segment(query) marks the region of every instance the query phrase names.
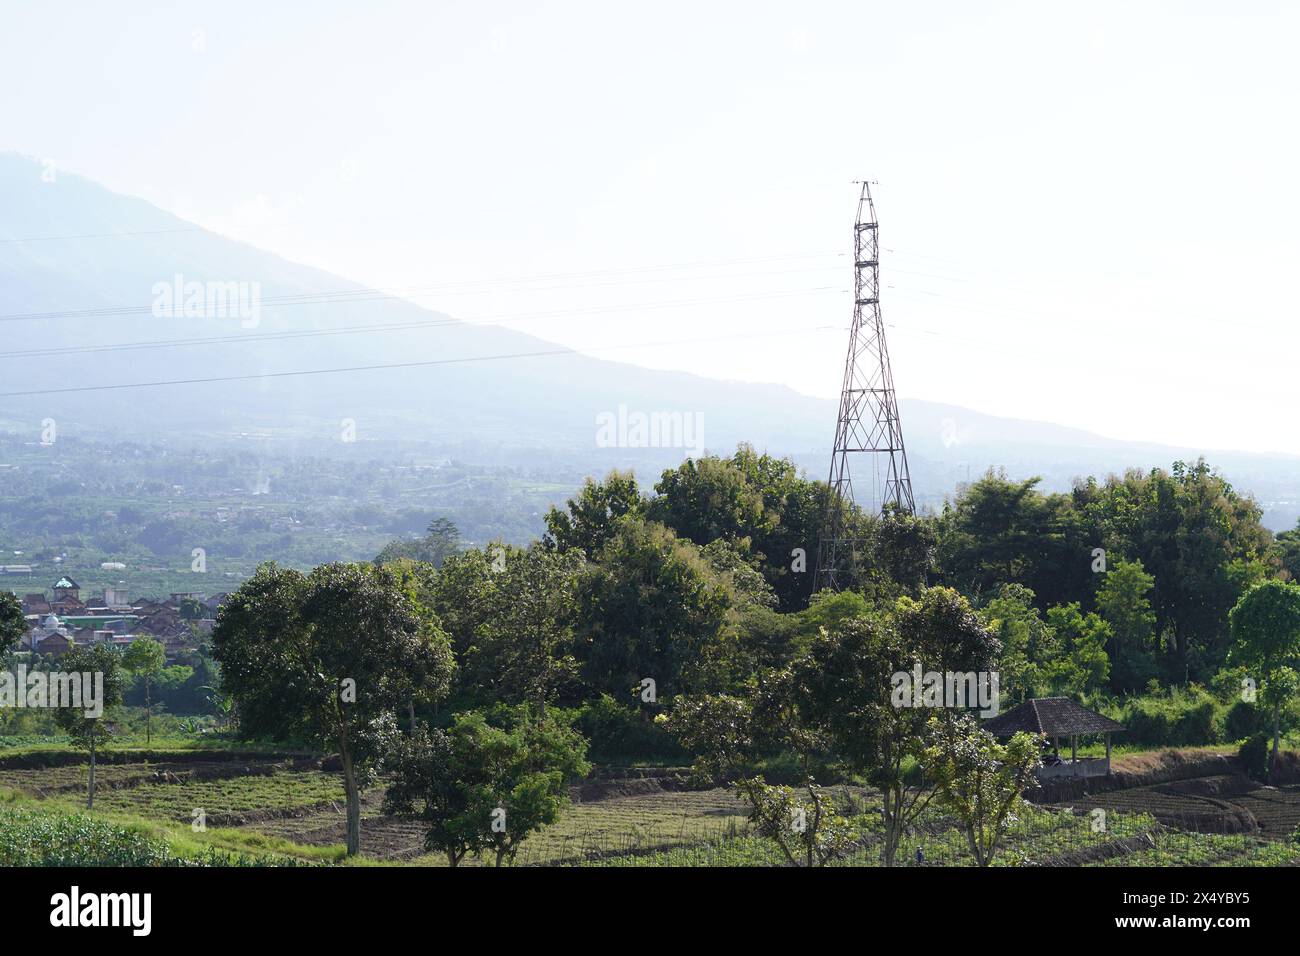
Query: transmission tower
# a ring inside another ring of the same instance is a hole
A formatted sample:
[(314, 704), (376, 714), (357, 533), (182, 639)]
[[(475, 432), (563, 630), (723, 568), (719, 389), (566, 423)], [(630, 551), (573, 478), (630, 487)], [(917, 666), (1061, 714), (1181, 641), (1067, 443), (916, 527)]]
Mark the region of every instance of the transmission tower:
[(911, 515), (915, 509), (880, 306), (878, 225), (869, 184), (863, 181), (854, 230), (855, 295), (854, 308), (828, 483), (829, 489), (819, 546), (814, 588), (839, 588), (843, 582), (837, 579), (856, 564), (857, 542), (845, 535), (846, 512), (855, 499), (850, 467), (850, 455), (864, 456), (870, 467), (873, 506), (877, 501), (882, 512), (891, 508)]

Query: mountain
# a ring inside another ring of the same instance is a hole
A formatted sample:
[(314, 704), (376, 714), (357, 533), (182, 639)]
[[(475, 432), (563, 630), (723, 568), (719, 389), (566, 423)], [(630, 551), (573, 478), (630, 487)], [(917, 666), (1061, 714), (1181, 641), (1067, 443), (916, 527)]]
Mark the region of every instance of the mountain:
[[(49, 183), (39, 162), (5, 153), (0, 163), (0, 336), (0, 429), (38, 436), (42, 421), (53, 418), (61, 434), (128, 435), (137, 440), (208, 441), (272, 440), (290, 448), (326, 449), (337, 442), (344, 419), (369, 440), (456, 448), (459, 455), (498, 460), (564, 460), (590, 473), (634, 465), (644, 474), (682, 459), (681, 447), (605, 447), (600, 424), (626, 439), (638, 413), (678, 414), (705, 449), (725, 453), (741, 441), (793, 458), (818, 477), (826, 470), (836, 405), (777, 385), (726, 382), (567, 353), (550, 342), (507, 328), (468, 324), (199, 228), (136, 198), (118, 195), (89, 180), (62, 172)], [(1300, 515), (1300, 459), (1120, 442), (1061, 426), (994, 417), (954, 406), (904, 399), (901, 412), (919, 504), (937, 508), (959, 483), (997, 466), (1014, 476), (1043, 475), (1045, 488), (1065, 490), (1076, 476), (1158, 466), (1203, 455), (1265, 504), (1272, 527), (1290, 527)], [(218, 295), (187, 317), (186, 300), (193, 283)], [(186, 384), (88, 391), (68, 389), (161, 381)], [(356, 369), (332, 374), (285, 375), (325, 369)]]
[[(397, 363), (438, 362), (446, 364), (341, 373), (121, 390), (5, 397), (3, 416), (9, 426), (29, 427), (48, 416), (68, 428), (122, 428), (220, 436), (259, 430), (289, 436), (337, 436), (341, 419), (352, 418), (364, 435), (451, 442), (473, 439), (489, 445), (593, 447), (597, 414), (628, 410), (693, 413), (703, 417), (709, 447), (727, 447), (743, 436), (776, 447), (803, 449), (826, 416), (824, 403), (776, 386), (727, 383), (567, 353), (469, 363), (464, 359), (556, 352), (557, 345), (507, 328), (468, 324), (200, 229), (137, 199), (117, 195), (87, 180), (61, 173), (55, 183), (42, 182), (40, 165), (11, 155), (0, 157), (0, 323), (6, 343), (3, 393), (162, 380), (224, 378)], [(259, 309), (224, 316), (158, 317), (161, 289), (190, 283), (234, 284), (259, 295)], [(50, 354), (41, 350), (199, 339), (207, 342), (166, 348)]]

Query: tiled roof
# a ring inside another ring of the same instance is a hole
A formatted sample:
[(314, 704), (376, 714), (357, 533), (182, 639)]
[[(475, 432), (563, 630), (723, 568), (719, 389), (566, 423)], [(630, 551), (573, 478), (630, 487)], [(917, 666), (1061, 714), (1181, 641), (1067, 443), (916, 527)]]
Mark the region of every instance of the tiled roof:
[(1123, 725), (1081, 706), (1072, 700), (1062, 697), (1032, 699), (1006, 713), (982, 722), (982, 728), (998, 736), (1010, 736), (1020, 731), (1056, 736), (1124, 731)]

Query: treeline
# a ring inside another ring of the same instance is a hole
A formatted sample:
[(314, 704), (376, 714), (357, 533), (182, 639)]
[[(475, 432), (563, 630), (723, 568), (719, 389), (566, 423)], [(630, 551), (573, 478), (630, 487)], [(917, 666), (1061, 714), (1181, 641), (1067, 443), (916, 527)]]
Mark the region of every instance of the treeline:
[[(927, 708), (901, 714), (887, 693), (890, 675), (915, 666), (999, 671), (1004, 708), (1026, 697), (1065, 694), (1114, 707), (1120, 694), (1182, 686), (1213, 683), (1223, 703), (1241, 680), (1258, 682), (1271, 711), (1274, 739), (1284, 728), (1290, 697), (1267, 669), (1295, 657), (1294, 643), (1264, 655), (1265, 631), (1232, 610), (1270, 581), (1284, 606), (1300, 590), (1286, 583), (1295, 554), (1260, 525), (1260, 510), (1203, 463), (1079, 483), (1070, 494), (1042, 494), (1035, 484), (989, 472), (935, 515), (868, 514), (849, 506), (839, 522), (854, 546), (842, 591), (811, 593), (828, 489), (784, 461), (743, 446), (732, 456), (688, 460), (644, 492), (631, 474), (613, 472), (546, 515), (545, 537), (524, 548), (501, 543), (459, 551), (454, 526), (436, 521), (425, 540), (387, 550), (372, 566), (326, 565), (308, 575), (266, 564), (221, 608), (213, 647), (243, 732), (319, 743), (340, 751), (349, 801), (349, 850), (359, 845), (359, 791), (370, 774), (389, 773), (389, 808), (427, 821), (430, 844), (453, 861), (484, 851), (509, 860), (521, 839), (558, 813), (567, 779), (597, 761), (695, 758), (700, 771), (747, 781), (752, 811), (779, 840), (788, 836), (775, 821), (789, 810), (837, 820), (817, 788), (826, 775), (846, 774), (875, 783), (895, 804), (883, 810), (893, 839), (906, 826), (923, 764), (960, 811), (963, 777), (950, 754), (976, 754), (998, 763), (1013, 794), (1035, 754), (1024, 740), (1003, 747), (971, 727)], [(848, 824), (823, 848), (815, 831), (789, 842), (790, 860), (825, 861), (848, 839)], [(807, 796), (799, 799), (749, 774), (787, 758)], [(1251, 706), (1231, 717), (1232, 731), (1255, 732), (1264, 725)], [(1221, 734), (1229, 724), (1220, 706), (1210, 718)]]

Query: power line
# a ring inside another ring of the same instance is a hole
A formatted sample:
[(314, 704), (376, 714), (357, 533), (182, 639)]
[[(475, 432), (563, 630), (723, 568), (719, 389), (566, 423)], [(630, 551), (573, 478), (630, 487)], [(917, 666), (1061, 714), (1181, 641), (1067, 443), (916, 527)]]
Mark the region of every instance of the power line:
[[(447, 295), (478, 294), (489, 292), (538, 292), (662, 281), (683, 282), (721, 278), (744, 278), (754, 275), (778, 275), (835, 270), (839, 267), (826, 266), (809, 268), (747, 273), (721, 273), (652, 279), (625, 280), (603, 283), (587, 283), (516, 289), (494, 287), (496, 283), (541, 281), (567, 277), (563, 274), (454, 282), (386, 290), (368, 288), (264, 297), (259, 297), (259, 303), (275, 307), (401, 299), (414, 293)], [(152, 314), (152, 306), (120, 306), (78, 310), (64, 310), (0, 315), (0, 321), (21, 321), (69, 318), (84, 318)], [(657, 266), (635, 269), (567, 274), (573, 278), (687, 268), (697, 265), (688, 263), (674, 266)], [(744, 263), (821, 257), (817, 256), (790, 256), (731, 261), (737, 264)], [(475, 289), (476, 284), (484, 286), (481, 290)]]
[(836, 325), (791, 329), (762, 333), (741, 333), (733, 335), (593, 347), (584, 349), (562, 347), (554, 349), (448, 359), (426, 360), (398, 363), (384, 363), (336, 368), (253, 373), (249, 374), (101, 385), (74, 386), (46, 389), (23, 390), (0, 393), (0, 398), (9, 398), (42, 395), (107, 391), (180, 385), (205, 384), (368, 371), (437, 366), (493, 361), (571, 355), (622, 349), (640, 349), (676, 345), (695, 344), (749, 338), (761, 338), (839, 329)]
[[(507, 322), (561, 316), (594, 315), (622, 312), (645, 311), (734, 302), (795, 297), (844, 292), (830, 285), (805, 289), (727, 297), (678, 300), (623, 306), (555, 310), (544, 312), (510, 313), (461, 319), (442, 319), (375, 325), (347, 326), (325, 329), (290, 330), (182, 339), (165, 339), (96, 345), (39, 348), (0, 353), (0, 360), (63, 355), (221, 344), (225, 344), (372, 332), (395, 331), (452, 326), (471, 327), (505, 327)], [(491, 319), (496, 321), (478, 321), (474, 319)]]

